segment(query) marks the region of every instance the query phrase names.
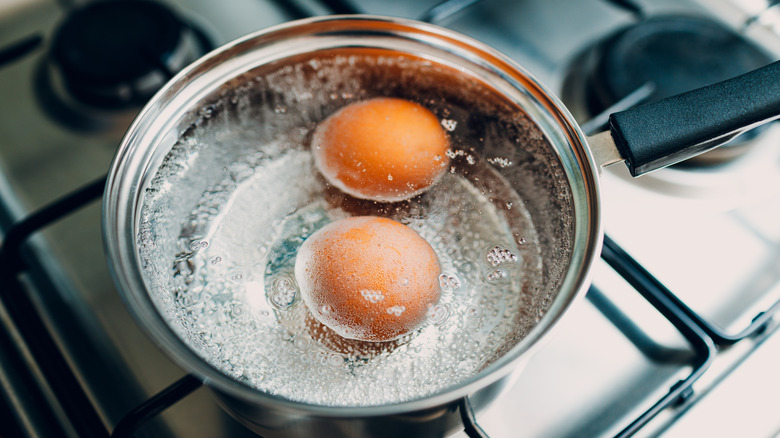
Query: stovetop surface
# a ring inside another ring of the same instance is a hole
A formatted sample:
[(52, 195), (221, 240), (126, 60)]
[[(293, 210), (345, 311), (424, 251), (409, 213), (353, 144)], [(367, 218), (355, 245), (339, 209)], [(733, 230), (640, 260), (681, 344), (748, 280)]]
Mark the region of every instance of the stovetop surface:
[[(770, 128), (744, 156), (720, 167), (667, 169), (634, 182), (619, 165), (604, 171), (602, 182), (605, 231), (694, 310), (728, 331), (737, 331), (780, 296), (780, 150), (780, 127)], [(489, 436), (614, 436), (694, 370), (697, 355), (683, 335), (604, 262), (598, 262), (593, 276), (595, 288), (573, 307), (544, 346), (523, 369), (512, 388), (477, 419)], [(109, 427), (115, 425), (129, 410), (185, 374), (148, 340), (127, 312), (111, 282), (101, 243), (99, 202), (57, 222), (31, 241), (33, 268), (24, 279), (56, 337)], [(32, 79), (41, 67), (54, 28), (63, 16), (63, 6), (50, 0), (0, 2), (0, 47), (38, 32), (44, 37), (42, 47), (0, 70), (0, 221), (3, 230), (33, 211), (105, 175), (120, 138), (135, 111), (112, 115), (112, 127), (86, 132), (56, 123), (40, 109)], [(590, 43), (635, 20), (631, 14), (603, 1), (559, 2), (485, 0), (439, 23), (481, 40), (512, 57), (556, 93), (560, 92), (568, 62)], [(695, 386), (696, 392), (685, 404), (664, 410), (639, 435), (690, 436), (702, 426), (714, 437), (725, 431), (748, 432), (753, 436), (774, 436), (780, 433), (780, 421), (765, 409), (780, 388), (780, 377), (767, 365), (780, 359), (780, 342), (772, 324), (765, 333), (720, 350), (714, 363)], [(207, 0), (169, 2), (179, 13), (203, 27), (217, 45), (291, 18), (289, 11), (268, 0), (232, 0), (217, 7)], [(161, 418), (140, 431), (151, 436), (252, 436), (222, 411), (206, 390), (199, 390), (164, 413)], [(385, 2), (359, 2), (362, 12), (417, 18), (439, 2), (426, 0)], [(708, 14), (722, 9), (669, 0), (644, 4), (647, 15), (673, 13)], [(300, 3), (314, 14), (329, 13), (328, 8), (315, 1)]]

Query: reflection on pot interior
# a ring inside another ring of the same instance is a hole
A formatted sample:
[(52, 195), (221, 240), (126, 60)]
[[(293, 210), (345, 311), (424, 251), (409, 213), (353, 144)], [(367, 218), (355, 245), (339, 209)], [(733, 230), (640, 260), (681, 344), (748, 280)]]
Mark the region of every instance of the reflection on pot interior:
[[(333, 50), (256, 68), (223, 85), (202, 104), (197, 121), (182, 134), (146, 191), (138, 238), (146, 283), (158, 308), (182, 338), (200, 356), (231, 377), (259, 390), (300, 402), (336, 406), (380, 405), (423, 397), (470, 379), (519, 342), (546, 310), (566, 262), (566, 245), (555, 246), (571, 225), (566, 213), (570, 196), (561, 171), (539, 130), (521, 113), (484, 84), (442, 65), (387, 51)], [(343, 338), (313, 318), (302, 298), (294, 273), (297, 250), (306, 238), (325, 225), (347, 216), (383, 216), (409, 226), (432, 246), (441, 263), (440, 300), (427, 308), (426, 319), (418, 329), (389, 342), (367, 342)], [(434, 113), (450, 137), (449, 168), (433, 187), (409, 200), (387, 203), (355, 199), (330, 186), (316, 169), (309, 145), (312, 133), (321, 121), (348, 104), (375, 97), (399, 97), (422, 105)], [(541, 263), (553, 251), (563, 252), (552, 265)], [(556, 218), (531, 216), (535, 205)]]

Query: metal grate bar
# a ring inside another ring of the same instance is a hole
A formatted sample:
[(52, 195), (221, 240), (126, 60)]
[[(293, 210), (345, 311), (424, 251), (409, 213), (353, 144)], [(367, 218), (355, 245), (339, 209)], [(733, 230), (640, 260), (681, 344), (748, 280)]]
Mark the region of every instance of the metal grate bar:
[(107, 179), (103, 177), (54, 202), (33, 213), (29, 216), (11, 227), (5, 236), (3, 243), (0, 247), (0, 269), (14, 275), (23, 269), (23, 264), (20, 249), (25, 240), (32, 234), (53, 223), (99, 198), (102, 194)]
[[(758, 313), (745, 328), (731, 333), (706, 319), (693, 310), (688, 306), (654, 276), (634, 261), (632, 271), (641, 276), (648, 285), (648, 287), (652, 287), (656, 294), (662, 297), (677, 309), (679, 313), (697, 325), (716, 345), (721, 346), (731, 345), (745, 338), (762, 333), (771, 319), (780, 309), (780, 300), (775, 301), (767, 310)], [(613, 241), (611, 245), (617, 246)]]
[(27, 55), (40, 46), (43, 41), (43, 36), (36, 34), (14, 43), (0, 50), (0, 68), (15, 61)]
[(177, 403), (202, 386), (202, 382), (193, 375), (186, 375), (147, 400), (129, 413), (119, 421), (111, 435), (112, 438), (123, 438), (130, 437), (151, 419)]
[[(45, 437), (48, 432), (54, 437), (62, 433), (53, 429), (59, 428), (57, 416), (48, 404), (46, 396), (39, 386), (36, 377), (36, 370), (29, 362), (25, 353), (21, 348), (8, 327), (3, 324), (0, 328), (0, 361), (8, 375), (14, 378), (7, 383), (12, 386), (6, 392), (0, 387), (0, 436), (6, 437), (25, 436), (21, 429), (28, 427), (36, 428), (36, 433), (42, 433)], [(3, 279), (1, 284), (3, 289), (15, 289), (18, 285), (14, 282), (7, 282)], [(43, 433), (38, 429), (44, 428)], [(9, 293), (17, 293), (13, 290)]]
[(103, 178), (84, 187), (39, 210), (10, 228), (0, 248), (0, 284), (5, 285), (0, 291), (0, 297), (14, 325), (19, 332), (34, 360), (73, 426), (82, 437), (106, 437), (107, 433), (100, 417), (56, 343), (38, 314), (35, 305), (18, 280), (18, 275), (24, 267), (22, 260), (21, 246), (32, 234), (88, 204), (98, 198), (102, 193), (105, 182)]
[(616, 436), (621, 438), (633, 435), (663, 410), (673, 405), (682, 403), (693, 394), (693, 383), (710, 367), (716, 352), (716, 347), (713, 341), (683, 310), (678, 307), (676, 302), (661, 290), (660, 283), (656, 280), (637, 262), (611, 239), (605, 236), (601, 258), (619, 274), (678, 329), (688, 341), (696, 352), (698, 357), (691, 373), (687, 378), (678, 382), (670, 388), (668, 393), (626, 427)]
[(458, 407), (464, 428), (464, 431), (469, 438), (488, 438), (488, 436), (481, 427), (477, 424), (475, 415), (468, 397), (464, 397), (460, 402)]

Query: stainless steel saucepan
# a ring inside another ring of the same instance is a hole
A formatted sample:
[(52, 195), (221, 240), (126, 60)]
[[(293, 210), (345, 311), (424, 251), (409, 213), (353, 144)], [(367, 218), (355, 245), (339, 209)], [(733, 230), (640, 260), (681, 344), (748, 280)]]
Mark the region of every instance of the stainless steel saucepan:
[[(444, 436), (461, 427), (464, 410), (480, 411), (505, 387), (589, 285), (589, 272), (601, 249), (602, 233), (599, 192), (599, 167), (624, 160), (635, 176), (718, 146), (742, 131), (778, 117), (780, 110), (780, 66), (776, 63), (734, 80), (611, 116), (611, 131), (587, 138), (559, 100), (520, 67), (487, 46), (449, 30), (409, 20), (361, 16), (335, 16), (298, 21), (253, 34), (213, 51), (180, 73), (151, 100), (130, 127), (111, 167), (102, 210), (106, 250), (115, 282), (139, 324), (181, 367), (203, 379), (227, 411), (262, 436)], [(441, 248), (445, 248), (442, 305), (419, 332), (393, 346), (342, 345), (305, 338), (312, 325), (296, 296), (294, 281), (274, 275), (287, 269), (302, 236), (337, 216), (365, 213), (388, 216), (408, 224)], [(347, 198), (320, 178), (308, 157), (308, 137), (319, 122), (346, 104), (377, 96), (393, 96), (415, 101), (433, 110), (451, 136), (450, 171), (431, 190), (413, 199), (392, 204), (378, 204)], [(418, 379), (418, 364), (384, 373), (361, 402), (328, 403), (317, 400), (349, 392), (379, 366), (406, 353), (441, 366), (453, 380)], [(492, 243), (519, 256), (519, 263), (492, 267), (483, 257)], [(307, 371), (270, 390), (263, 386), (299, 363), (289, 357), (297, 357)], [(308, 399), (294, 391), (298, 382), (330, 381)], [(265, 350), (265, 340), (245, 334), (266, 323), (262, 333), (288, 349)], [(393, 390), (408, 384), (424, 388), (411, 397), (395, 396)], [(347, 369), (356, 382), (333, 383), (332, 374)], [(452, 342), (478, 352), (469, 356), (447, 343)], [(437, 329), (442, 336), (425, 341)]]

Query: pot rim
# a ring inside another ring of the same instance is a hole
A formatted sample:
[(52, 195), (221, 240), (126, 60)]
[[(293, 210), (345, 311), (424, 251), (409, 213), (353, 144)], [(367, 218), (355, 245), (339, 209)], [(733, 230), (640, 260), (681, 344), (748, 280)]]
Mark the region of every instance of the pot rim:
[[(214, 390), (251, 403), (324, 417), (360, 417), (383, 416), (436, 408), (466, 397), (506, 376), (533, 353), (571, 305), (582, 296), (590, 283), (590, 271), (601, 249), (603, 231), (600, 214), (600, 193), (597, 167), (580, 128), (558, 98), (506, 56), (471, 38), (441, 27), (408, 19), (363, 15), (337, 15), (298, 20), (271, 27), (245, 36), (214, 50), (180, 72), (157, 93), (137, 116), (121, 142), (110, 169), (105, 189), (102, 210), (103, 239), (110, 272), (119, 292), (136, 321), (168, 356), (187, 371), (195, 374)], [(176, 98), (175, 103), (197, 103), (196, 96), (181, 91), (192, 87), (193, 81), (213, 85), (212, 71), (234, 56), (250, 59), (253, 53), (273, 44), (281, 44), (303, 35), (327, 35), (347, 29), (367, 29), (414, 36), (427, 43), (440, 45), (467, 61), (491, 68), (506, 82), (531, 98), (535, 106), (534, 122), (550, 124), (541, 128), (555, 148), (571, 188), (574, 208), (572, 257), (558, 293), (542, 318), (517, 345), (470, 379), (427, 396), (393, 404), (365, 406), (326, 406), (294, 401), (262, 392), (232, 379), (202, 359), (182, 341), (165, 321), (150, 298), (141, 274), (141, 264), (136, 246), (139, 213), (143, 198), (144, 181), (150, 179), (149, 155), (164, 137), (170, 137), (171, 132), (161, 134), (150, 129), (156, 122), (182, 113), (183, 108), (172, 108), (171, 100)]]

